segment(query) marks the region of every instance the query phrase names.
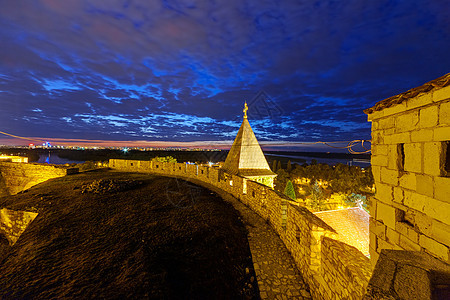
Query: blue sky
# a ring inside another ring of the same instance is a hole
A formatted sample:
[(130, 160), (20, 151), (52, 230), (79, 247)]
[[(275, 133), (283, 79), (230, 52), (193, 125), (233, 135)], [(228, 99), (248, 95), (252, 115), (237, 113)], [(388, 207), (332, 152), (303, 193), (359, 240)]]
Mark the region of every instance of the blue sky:
[(360, 0), (342, 1), (114, 1), (51, 0), (17, 1), (0, 0), (0, 131), (28, 137), (117, 141), (136, 141), (215, 142), (232, 141), (241, 123), (244, 99), (249, 103), (249, 120), (259, 140), (263, 142), (343, 141), (357, 139), (370, 139), (370, 125), (363, 110), (386, 98), (422, 84), (450, 72), (450, 5), (448, 1), (364, 1)]

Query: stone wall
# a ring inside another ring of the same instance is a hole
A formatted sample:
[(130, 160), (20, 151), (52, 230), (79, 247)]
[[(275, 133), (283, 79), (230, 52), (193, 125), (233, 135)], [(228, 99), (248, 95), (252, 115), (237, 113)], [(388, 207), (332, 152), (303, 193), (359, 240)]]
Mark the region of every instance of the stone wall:
[(38, 214), (34, 212), (21, 211), (17, 211), (4, 208), (0, 210), (0, 234), (3, 234), (7, 239), (10, 245), (12, 245), (18, 240), (20, 236), (25, 230), (29, 224), (29, 223), (33, 221)]
[[(336, 240), (324, 237), (322, 243), (322, 264), (328, 266), (322, 270), (326, 270), (329, 272), (324, 272), (322, 276), (324, 280), (334, 285), (336, 294), (338, 295), (337, 299), (360, 299), (365, 294), (367, 283), (371, 276), (371, 271), (369, 259), (360, 252), (357, 248)], [(352, 290), (349, 290), (347, 286), (348, 282), (352, 282)], [(342, 255), (342, 253), (347, 253), (347, 255)]]
[[(291, 253), (304, 278), (309, 284), (311, 293), (315, 299), (340, 299), (342, 295), (348, 295), (349, 299), (361, 299), (369, 280), (370, 263), (368, 259), (357, 249), (334, 240), (331, 238), (337, 234), (332, 228), (308, 210), (286, 196), (264, 185), (236, 175), (229, 174), (220, 169), (181, 163), (172, 163), (111, 159), (108, 164), (111, 168), (122, 171), (155, 173), (166, 176), (175, 176), (195, 182), (200, 181), (217, 187), (229, 193), (238, 199), (269, 222)], [(331, 254), (333, 258), (326, 258)]]
[(387, 299), (398, 300), (421, 299), (450, 299), (450, 265), (439, 260), (424, 252), (392, 250), (383, 249), (381, 252), (367, 290), (364, 300), (378, 300)]
[(78, 169), (50, 165), (6, 162), (0, 162), (0, 196), (12, 195), (52, 178), (61, 177), (74, 172), (78, 172)]
[(382, 249), (410, 250), (426, 252), (445, 262), (449, 263), (450, 227), (450, 167), (449, 143), (450, 139), (450, 85), (409, 99), (393, 106), (371, 113), (368, 117), (372, 124), (372, 169), (376, 186), (376, 195), (371, 204), (370, 239), (370, 252), (372, 265), (374, 266)]

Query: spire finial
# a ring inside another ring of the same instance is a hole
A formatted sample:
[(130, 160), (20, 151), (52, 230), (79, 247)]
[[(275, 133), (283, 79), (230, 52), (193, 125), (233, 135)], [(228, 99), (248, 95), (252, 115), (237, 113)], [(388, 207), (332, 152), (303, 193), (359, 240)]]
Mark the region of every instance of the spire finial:
[(244, 113), (244, 118), (247, 118), (247, 114), (248, 108), (246, 101), (245, 102), (243, 111)]

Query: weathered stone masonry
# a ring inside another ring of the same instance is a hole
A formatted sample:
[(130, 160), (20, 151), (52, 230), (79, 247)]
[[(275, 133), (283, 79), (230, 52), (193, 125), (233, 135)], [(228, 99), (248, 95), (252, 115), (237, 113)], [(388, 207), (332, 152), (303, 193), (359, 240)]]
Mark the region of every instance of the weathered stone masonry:
[(402, 94), (386, 99), (367, 111), (369, 120), (372, 124), (372, 168), (376, 186), (376, 195), (371, 204), (370, 239), (370, 254), (373, 267), (382, 249), (405, 250), (425, 252), (449, 264), (450, 228), (450, 158), (450, 73), (431, 82)]
[(289, 250), (308, 284), (312, 295), (316, 299), (361, 299), (365, 292), (370, 276), (370, 260), (355, 248), (342, 243), (332, 238), (336, 235), (334, 230), (320, 219), (305, 208), (283, 195), (266, 186), (239, 176), (227, 173), (219, 169), (189, 164), (111, 159), (108, 164), (111, 168), (122, 171), (155, 173), (167, 176), (174, 176), (193, 181), (201, 181), (215, 186), (229, 193), (238, 199), (269, 222)]
[(0, 196), (12, 195), (29, 188), (35, 185), (50, 179), (60, 177), (78, 172), (78, 168), (70, 168), (59, 166), (40, 164), (5, 162), (0, 162)]

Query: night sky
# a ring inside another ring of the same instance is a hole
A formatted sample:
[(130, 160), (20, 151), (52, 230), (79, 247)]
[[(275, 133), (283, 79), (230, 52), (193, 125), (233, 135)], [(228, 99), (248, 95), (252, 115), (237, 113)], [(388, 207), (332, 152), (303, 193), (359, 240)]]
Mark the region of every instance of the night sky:
[[(249, 120), (260, 142), (346, 141), (356, 139), (370, 139), (370, 125), (363, 110), (386, 98), (405, 91), (450, 72), (450, 5), (448, 0), (418, 1), (413, 0), (395, 1), (342, 0), (338, 1), (256, 1), (237, 0), (215, 1), (101, 1), (62, 0), (20, 1), (0, 0), (0, 131), (22, 136), (76, 140), (143, 141), (201, 142), (205, 144), (214, 145), (233, 140), (241, 123), (244, 99), (249, 103)], [(28, 142), (0, 135), (0, 143), (28, 144)]]

